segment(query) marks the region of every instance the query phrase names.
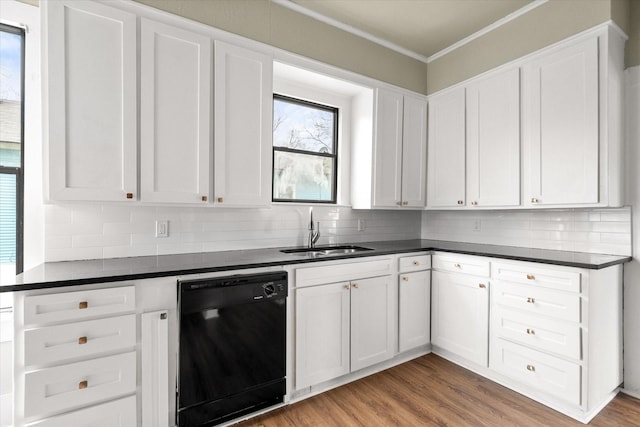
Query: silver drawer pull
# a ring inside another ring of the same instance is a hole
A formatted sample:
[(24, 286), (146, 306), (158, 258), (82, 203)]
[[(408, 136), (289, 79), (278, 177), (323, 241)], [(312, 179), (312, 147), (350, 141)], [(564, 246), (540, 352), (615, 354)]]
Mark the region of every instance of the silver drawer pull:
[(535, 335), (535, 331), (532, 329), (527, 328), (526, 330), (527, 334), (531, 335)]
[(527, 297), (527, 298), (526, 302), (529, 303), (535, 303), (535, 299), (532, 297)]
[(534, 366), (529, 364), (529, 365), (526, 366), (526, 369), (531, 372), (535, 372), (535, 368)]
[(86, 336), (83, 336), (78, 338), (78, 344), (81, 345), (86, 344), (88, 340)]

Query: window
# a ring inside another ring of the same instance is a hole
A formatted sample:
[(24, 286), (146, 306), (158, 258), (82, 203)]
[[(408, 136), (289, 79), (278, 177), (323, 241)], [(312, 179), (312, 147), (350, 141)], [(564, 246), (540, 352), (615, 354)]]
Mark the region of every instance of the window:
[(23, 174), (24, 156), (23, 133), (24, 59), (24, 30), (0, 23), (0, 275), (5, 278), (10, 278), (16, 274), (22, 272), (23, 264), (22, 248), (23, 240)]
[(336, 203), (337, 181), (337, 161), (338, 109), (328, 106), (274, 94), (273, 116), (273, 202), (301, 202)]

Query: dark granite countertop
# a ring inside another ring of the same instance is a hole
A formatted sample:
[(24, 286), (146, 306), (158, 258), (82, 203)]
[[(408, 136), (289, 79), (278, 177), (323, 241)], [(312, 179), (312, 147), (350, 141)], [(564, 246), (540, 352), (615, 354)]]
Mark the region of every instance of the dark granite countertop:
[(0, 284), (0, 292), (22, 291), (27, 290), (140, 279), (271, 266), (297, 264), (339, 259), (364, 257), (412, 252), (423, 250), (433, 250), (490, 257), (591, 269), (599, 269), (630, 261), (631, 256), (622, 256), (548, 250), (455, 242), (417, 239), (413, 240), (365, 242), (356, 244), (373, 250), (345, 255), (323, 255), (315, 258), (304, 254), (285, 254), (280, 252), (280, 248), (275, 248), (198, 253), (79, 261), (51, 262), (42, 264), (17, 276), (15, 281)]

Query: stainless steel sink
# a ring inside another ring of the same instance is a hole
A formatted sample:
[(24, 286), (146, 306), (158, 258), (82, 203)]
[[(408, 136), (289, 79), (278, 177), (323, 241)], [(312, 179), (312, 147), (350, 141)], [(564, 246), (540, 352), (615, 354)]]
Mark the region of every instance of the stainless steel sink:
[(356, 253), (360, 252), (373, 250), (373, 249), (364, 247), (349, 245), (344, 245), (342, 246), (322, 246), (311, 248), (301, 248), (280, 250), (280, 252), (288, 254), (308, 255), (312, 257), (326, 255), (343, 255)]

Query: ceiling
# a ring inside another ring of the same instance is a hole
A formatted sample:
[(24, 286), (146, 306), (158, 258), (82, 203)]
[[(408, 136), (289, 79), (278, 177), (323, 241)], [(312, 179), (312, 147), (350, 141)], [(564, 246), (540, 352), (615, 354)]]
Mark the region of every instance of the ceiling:
[(435, 54), (510, 15), (525, 7), (526, 9), (545, 2), (540, 0), (280, 0), (278, 3), (293, 7), (312, 16), (329, 18), (329, 23), (338, 24), (345, 24), (357, 31), (366, 33), (389, 47), (407, 51), (418, 59), (426, 61)]

